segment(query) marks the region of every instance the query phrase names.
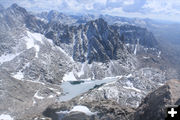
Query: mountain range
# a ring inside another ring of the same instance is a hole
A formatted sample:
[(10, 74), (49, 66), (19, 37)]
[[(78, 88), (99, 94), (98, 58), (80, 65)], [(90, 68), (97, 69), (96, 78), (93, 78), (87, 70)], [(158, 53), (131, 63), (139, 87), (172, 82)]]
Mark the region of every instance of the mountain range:
[[(141, 109), (140, 103), (148, 94), (164, 84), (168, 79), (179, 79), (179, 63), (175, 61), (179, 58), (169, 58), (172, 52), (164, 48), (164, 43), (154, 34), (155, 30), (151, 32), (155, 23), (150, 20), (134, 19), (104, 15), (97, 16), (91, 15), (78, 16), (74, 15), (66, 15), (57, 11), (44, 12), (36, 14), (26, 11), (26, 9), (21, 7), (16, 4), (14, 4), (7, 8), (0, 6), (0, 93), (0, 114), (7, 114), (16, 119), (44, 119), (40, 117), (47, 116), (46, 111), (49, 110), (48, 106), (56, 103), (56, 109), (53, 108), (48, 114), (55, 111), (69, 109), (75, 105), (89, 103), (89, 107), (97, 107), (97, 111), (102, 111), (93, 119), (114, 119), (114, 115), (106, 116), (102, 108), (107, 106), (97, 106), (103, 100), (106, 104), (111, 103), (113, 107), (117, 104), (127, 110), (127, 112), (134, 113), (134, 109)], [(64, 103), (70, 105), (63, 108), (62, 102), (58, 99), (64, 94), (60, 84), (70, 81), (88, 81), (110, 79), (115, 78), (116, 80), (110, 83), (100, 85)], [(137, 112), (135, 118), (138, 118)], [(95, 105), (94, 101), (98, 102)]]

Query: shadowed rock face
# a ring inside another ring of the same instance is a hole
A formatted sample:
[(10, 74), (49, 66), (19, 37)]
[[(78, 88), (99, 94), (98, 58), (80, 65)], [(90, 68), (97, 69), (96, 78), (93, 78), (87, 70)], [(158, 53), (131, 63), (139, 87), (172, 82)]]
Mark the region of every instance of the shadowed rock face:
[[(65, 52), (72, 56), (75, 61), (82, 62), (88, 61), (89, 63), (96, 62), (107, 62), (107, 61), (120, 59), (125, 60), (130, 56), (129, 52), (133, 53), (135, 50), (135, 53), (139, 51), (145, 51), (141, 50), (145, 48), (154, 48), (157, 46), (157, 42), (152, 33), (148, 32), (146, 29), (131, 25), (124, 25), (120, 26), (116, 25), (110, 25), (101, 18), (85, 23), (87, 24), (82, 24), (78, 26), (70, 26), (62, 24), (61, 22), (52, 20), (53, 21), (46, 22), (40, 19), (37, 19), (37, 17), (28, 13), (24, 8), (20, 7), (16, 4), (14, 4), (2, 13), (3, 17), (0, 23), (2, 25), (1, 30), (5, 30), (9, 29), (13, 27), (23, 26), (25, 25), (29, 30), (43, 34), (48, 38), (53, 40), (54, 43), (64, 49)], [(52, 15), (57, 17), (56, 12), (51, 11)], [(130, 44), (130, 46), (125, 46), (125, 44)], [(140, 50), (139, 44), (141, 48)]]
[(116, 24), (111, 26), (113, 27), (112, 28), (119, 32), (121, 36), (122, 34), (124, 37), (124, 42), (126, 43), (133, 44), (137, 44), (138, 41), (140, 46), (141, 45), (148, 48), (153, 48), (158, 46), (158, 44), (155, 38), (152, 33), (147, 30), (146, 28), (143, 28), (136, 26), (126, 24), (128, 25), (120, 25), (120, 26)]
[(134, 115), (135, 120), (164, 120), (165, 118), (165, 112), (166, 114), (165, 107), (167, 105), (180, 105), (179, 100), (180, 102), (180, 81), (178, 80), (170, 80), (163, 86), (151, 93), (143, 100), (141, 104), (137, 109), (137, 110)]
[[(64, 25), (56, 21), (48, 23), (48, 25), (44, 33), (47, 38), (53, 39), (54, 43), (59, 46), (60, 46), (66, 51), (74, 57), (72, 58), (76, 61), (83, 62), (87, 60), (90, 62), (88, 63), (94, 62), (92, 61), (104, 62), (115, 59), (125, 58), (128, 56), (124, 54), (126, 54), (129, 52), (133, 53), (137, 45), (138, 47), (137, 52), (142, 51), (140, 52), (144, 51), (144, 48), (155, 48), (159, 45), (158, 44), (152, 33), (147, 31), (145, 28), (141, 28), (136, 26), (128, 25), (124, 25), (120, 26), (116, 25), (109, 25), (101, 18), (99, 18), (99, 19), (91, 21), (77, 27), (78, 26), (72, 26)], [(125, 46), (125, 44), (129, 44), (129, 46)]]
[[(56, 45), (62, 46), (67, 52), (72, 55), (74, 60), (77, 61), (82, 62), (89, 61), (89, 63), (94, 62), (92, 61), (104, 62), (108, 61), (112, 59), (117, 59), (125, 55), (122, 54), (128, 53), (127, 50), (122, 50), (123, 46), (120, 39), (119, 34), (112, 29), (110, 27), (103, 19), (96, 19), (98, 20), (91, 21), (85, 24), (86, 25), (81, 25), (77, 27), (70, 27), (54, 22), (49, 23), (48, 26), (51, 31), (47, 30), (45, 34), (47, 38), (53, 39)], [(71, 48), (63, 46), (62, 45), (62, 44), (66, 44), (66, 46), (70, 46)]]
[(127, 119), (131, 117), (130, 116), (134, 111), (133, 109), (123, 106), (120, 105), (113, 101), (107, 100), (103, 100), (99, 101), (87, 102), (80, 105), (86, 106), (89, 109), (95, 113), (96, 114), (90, 115), (88, 115), (84, 113), (76, 111), (72, 111), (68, 113), (65, 113), (64, 116), (59, 116), (58, 112), (63, 111), (68, 111), (72, 109), (72, 107), (77, 105), (76, 101), (72, 101), (74, 100), (66, 102), (61, 103), (57, 103), (49, 106), (43, 113), (43, 115), (47, 117), (52, 118), (52, 120), (56, 120), (59, 118), (61, 118), (63, 120), (99, 120), (129, 120)]

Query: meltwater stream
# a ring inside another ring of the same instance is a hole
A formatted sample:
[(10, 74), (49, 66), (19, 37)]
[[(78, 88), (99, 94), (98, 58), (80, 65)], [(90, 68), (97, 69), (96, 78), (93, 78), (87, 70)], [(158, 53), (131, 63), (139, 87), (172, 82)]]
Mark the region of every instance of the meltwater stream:
[(100, 85), (102, 84), (111, 82), (117, 80), (117, 77), (112, 77), (114, 78), (106, 78), (102, 80), (98, 80), (86, 81), (71, 81), (63, 82), (61, 85), (61, 87), (63, 90), (64, 95), (60, 96), (60, 101), (66, 101), (70, 100), (75, 97), (81, 94), (86, 92), (91, 89), (93, 89), (96, 85)]

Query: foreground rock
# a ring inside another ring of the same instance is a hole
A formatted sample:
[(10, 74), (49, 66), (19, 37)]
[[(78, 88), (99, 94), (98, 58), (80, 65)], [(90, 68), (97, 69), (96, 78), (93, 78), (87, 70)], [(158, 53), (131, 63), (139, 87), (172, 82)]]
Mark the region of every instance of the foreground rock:
[(32, 120), (33, 117), (42, 113), (47, 107), (55, 102), (55, 98), (60, 94), (58, 86), (50, 84), (46, 84), (39, 82), (27, 81), (23, 81), (15, 79), (12, 77), (5, 71), (0, 70), (0, 116), (2, 115), (6, 115), (10, 116), (15, 120)]
[[(61, 120), (79, 120), (79, 118), (83, 118), (85, 120), (108, 120), (106, 119), (113, 120), (164, 120), (165, 118), (165, 112), (166, 114), (165, 107), (167, 105), (180, 105), (180, 81), (176, 80), (170, 80), (164, 85), (160, 87), (156, 90), (148, 95), (146, 97), (142, 102), (138, 108), (136, 110), (132, 108), (125, 105), (120, 104), (115, 101), (111, 100), (103, 99), (95, 101), (77, 101), (80, 100), (76, 98), (66, 102), (57, 103), (49, 106), (43, 113), (43, 117), (44, 116), (51, 118), (54, 120), (61, 118)], [(83, 106), (87, 108), (92, 114), (87, 114), (87, 112), (76, 110), (78, 111), (73, 111), (74, 107), (76, 107), (77, 106)]]
[[(44, 112), (43, 114), (44, 116), (52, 118), (52, 120), (57, 120), (61, 118), (61, 120), (79, 120), (80, 118), (84, 118), (83, 120), (104, 120), (108, 119), (111, 120), (128, 120), (128, 119), (133, 112), (134, 114), (134, 110), (130, 108), (124, 107), (126, 106), (121, 106), (115, 102), (108, 100), (95, 101), (91, 102), (87, 102), (83, 104), (79, 105), (77, 105), (75, 101), (71, 100), (73, 101), (71, 101), (64, 103), (57, 103), (48, 107)], [(73, 106), (81, 106), (85, 107), (91, 111), (91, 114), (88, 113), (87, 110), (83, 111), (72, 111), (73, 107)], [(63, 117), (62, 114), (62, 113), (64, 113)], [(70, 112), (67, 112), (68, 111)]]
[(166, 105), (180, 105), (180, 81), (176, 80), (171, 80), (166, 83), (166, 84), (150, 94), (145, 98), (137, 110), (134, 116), (135, 118), (135, 120), (164, 120), (165, 118), (166, 109), (165, 108)]

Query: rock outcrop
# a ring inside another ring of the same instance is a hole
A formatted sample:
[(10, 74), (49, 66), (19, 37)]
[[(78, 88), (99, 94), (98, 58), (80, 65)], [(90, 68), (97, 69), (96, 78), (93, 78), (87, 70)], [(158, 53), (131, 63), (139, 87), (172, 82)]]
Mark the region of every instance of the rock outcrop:
[[(49, 117), (55, 120), (59, 118), (59, 113), (64, 113), (63, 117), (62, 115), (62, 120), (70, 119), (71, 118), (74, 120), (78, 120), (78, 117), (82, 115), (84, 119), (99, 120), (105, 119), (116, 120), (164, 120), (166, 115), (166, 106), (169, 105), (180, 105), (180, 81), (178, 80), (170, 80), (164, 85), (160, 87), (154, 91), (150, 93), (145, 97), (140, 105), (137, 109), (133, 109), (132, 107), (126, 107), (126, 105), (119, 104), (115, 101), (104, 99), (99, 100), (95, 101), (85, 101), (83, 102), (79, 100), (83, 99), (81, 95), (80, 99), (76, 98), (66, 102), (58, 103), (52, 105), (47, 108), (43, 113), (44, 116)], [(91, 115), (89, 116), (83, 113), (76, 111), (78, 112), (65, 112), (70, 110), (73, 106), (77, 106), (75, 105), (81, 105), (86, 106), (92, 111), (93, 111), (98, 114)]]
[(180, 81), (178, 80), (170, 80), (163, 86), (159, 88), (153, 92), (148, 95), (147, 96), (142, 102), (140, 106), (137, 109), (134, 115), (134, 119), (137, 120), (164, 120), (166, 115), (166, 106), (169, 105), (180, 105)]
[(77, 111), (69, 112), (66, 111), (70, 111), (73, 107), (77, 105), (76, 101), (71, 101), (64, 103), (57, 103), (48, 107), (43, 113), (43, 115), (47, 117), (52, 118), (52, 120), (56, 120), (60, 118), (62, 119), (60, 120), (71, 120), (73, 117), (73, 120), (77, 120), (81, 119), (81, 114), (83, 119), (84, 120), (105, 120), (103, 119), (117, 120), (121, 119), (122, 120), (128, 120), (128, 119), (134, 111), (133, 109), (123, 106), (120, 105), (113, 101), (107, 100), (100, 100), (102, 101), (85, 102), (87, 103), (79, 104), (85, 106), (92, 111), (94, 111), (94, 114), (90, 115), (86, 115), (88, 114), (84, 111), (80, 112)]

